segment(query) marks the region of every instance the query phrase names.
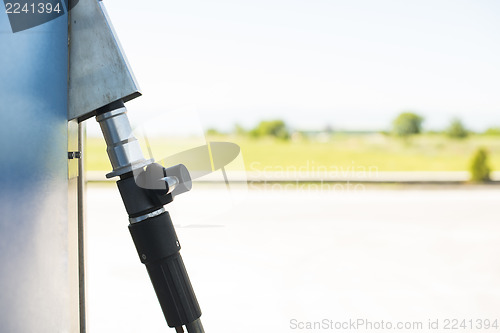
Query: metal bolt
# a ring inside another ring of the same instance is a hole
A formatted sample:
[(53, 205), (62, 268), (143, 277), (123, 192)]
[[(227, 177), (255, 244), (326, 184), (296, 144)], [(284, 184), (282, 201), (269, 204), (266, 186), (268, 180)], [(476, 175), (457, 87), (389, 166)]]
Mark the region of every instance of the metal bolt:
[(81, 152), (77, 152), (79, 151), (75, 152), (68, 152), (68, 159), (76, 159), (81, 158)]

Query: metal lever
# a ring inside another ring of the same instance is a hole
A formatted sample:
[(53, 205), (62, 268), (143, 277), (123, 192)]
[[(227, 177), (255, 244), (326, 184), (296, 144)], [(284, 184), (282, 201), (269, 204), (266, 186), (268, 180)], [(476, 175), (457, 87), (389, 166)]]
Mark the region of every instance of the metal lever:
[(180, 183), (178, 178), (174, 176), (169, 176), (171, 177), (167, 177), (161, 178), (166, 184), (168, 188), (168, 194), (172, 193), (175, 189), (178, 184)]
[(166, 178), (173, 177), (177, 178), (179, 183), (177, 184), (175, 190), (171, 193), (174, 197), (178, 195), (186, 192), (192, 190), (192, 182), (190, 174), (187, 168), (183, 164), (179, 164), (172, 167), (167, 168), (164, 170)]

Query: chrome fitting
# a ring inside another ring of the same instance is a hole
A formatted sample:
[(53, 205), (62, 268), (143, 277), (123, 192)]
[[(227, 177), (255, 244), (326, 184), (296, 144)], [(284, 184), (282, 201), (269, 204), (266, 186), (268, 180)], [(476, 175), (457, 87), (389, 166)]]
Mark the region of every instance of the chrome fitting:
[(121, 175), (146, 166), (154, 162), (151, 160), (146, 160), (143, 155), (140, 145), (138, 141), (133, 134), (131, 126), (127, 115), (125, 106), (99, 115), (95, 118), (99, 123), (107, 145), (107, 152), (113, 168), (113, 172), (107, 174), (106, 177), (110, 178)]
[(164, 213), (166, 211), (163, 207), (160, 209), (147, 214), (137, 217), (133, 218), (129, 218), (129, 222), (132, 224), (134, 223), (138, 223), (148, 219), (151, 218), (155, 217)]

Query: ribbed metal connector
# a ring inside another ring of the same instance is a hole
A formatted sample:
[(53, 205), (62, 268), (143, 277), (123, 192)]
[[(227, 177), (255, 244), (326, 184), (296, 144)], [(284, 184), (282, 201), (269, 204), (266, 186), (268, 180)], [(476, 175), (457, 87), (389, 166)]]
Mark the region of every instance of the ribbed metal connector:
[(146, 160), (143, 155), (139, 142), (134, 135), (127, 115), (125, 106), (104, 113), (97, 116), (96, 119), (99, 123), (107, 145), (107, 152), (114, 171), (106, 175), (107, 178), (115, 177), (145, 166), (152, 163), (152, 160)]

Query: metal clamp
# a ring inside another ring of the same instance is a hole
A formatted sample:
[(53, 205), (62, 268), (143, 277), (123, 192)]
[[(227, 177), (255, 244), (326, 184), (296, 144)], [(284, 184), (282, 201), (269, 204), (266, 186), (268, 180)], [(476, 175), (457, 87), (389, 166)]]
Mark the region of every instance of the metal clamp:
[(166, 211), (163, 206), (161, 209), (157, 210), (147, 214), (137, 217), (133, 218), (131, 217), (130, 216), (129, 221), (132, 225), (134, 223), (138, 223), (153, 217), (160, 215)]

